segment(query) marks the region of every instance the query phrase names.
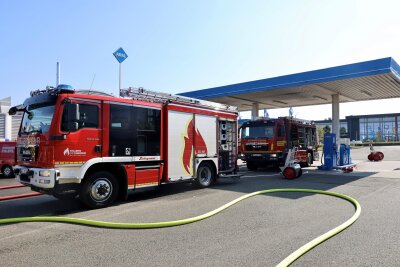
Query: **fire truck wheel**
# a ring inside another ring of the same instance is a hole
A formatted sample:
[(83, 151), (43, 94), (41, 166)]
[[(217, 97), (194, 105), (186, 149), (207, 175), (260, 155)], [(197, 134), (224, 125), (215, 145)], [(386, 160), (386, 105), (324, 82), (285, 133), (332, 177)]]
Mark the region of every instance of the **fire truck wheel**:
[(248, 169), (248, 170), (252, 170), (253, 171), (257, 170), (258, 167), (257, 166), (255, 163), (247, 161), (246, 164), (246, 165)]
[(201, 164), (197, 170), (197, 176), (195, 180), (196, 185), (201, 188), (204, 188), (209, 186), (215, 178), (215, 175), (214, 170), (211, 164), (207, 162), (205, 162)]
[(113, 174), (105, 171), (100, 171), (92, 174), (84, 181), (80, 194), (80, 198), (83, 203), (90, 208), (100, 208), (108, 206), (113, 203), (116, 199), (118, 194), (119, 186), (117, 180)]
[(11, 166), (7, 165), (5, 165), (4, 167), (3, 165), (2, 171), (1, 169), (3, 175), (5, 178), (9, 178), (13, 177), (13, 171)]

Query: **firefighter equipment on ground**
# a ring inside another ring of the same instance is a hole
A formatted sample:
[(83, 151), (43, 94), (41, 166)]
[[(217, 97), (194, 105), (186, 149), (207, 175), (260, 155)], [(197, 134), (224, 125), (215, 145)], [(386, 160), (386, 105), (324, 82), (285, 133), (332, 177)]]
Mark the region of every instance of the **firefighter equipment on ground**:
[(286, 157), (285, 164), (283, 167), (280, 167), (282, 175), (287, 179), (291, 180), (300, 177), (302, 174), (302, 170), (300, 164), (297, 163), (295, 159), (296, 150), (298, 150), (295, 148), (293, 149), (289, 149), (288, 153)]
[(368, 160), (371, 161), (379, 161), (383, 160), (384, 156), (383, 152), (379, 151), (375, 151), (375, 150), (372, 144), (370, 144), (370, 154), (368, 156)]

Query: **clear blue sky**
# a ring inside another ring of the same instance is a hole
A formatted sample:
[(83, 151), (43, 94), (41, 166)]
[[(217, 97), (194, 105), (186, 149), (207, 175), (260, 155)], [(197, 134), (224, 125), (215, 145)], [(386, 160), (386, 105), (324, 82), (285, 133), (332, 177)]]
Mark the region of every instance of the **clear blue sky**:
[[(117, 94), (118, 82), (118, 64), (112, 54), (121, 45), (130, 57), (123, 63), (123, 86), (142, 86), (148, 89), (173, 93), (195, 90), (329, 67), (390, 56), (400, 63), (400, 40), (398, 28), (400, 24), (400, 1), (338, 0), (334, 1), (232, 1), (81, 1), (10, 1), (2, 0), (0, 6), (0, 99), (11, 95), (13, 104), (18, 104), (26, 98), (31, 90), (55, 84), (56, 61), (61, 62), (61, 81), (77, 88), (88, 89), (94, 77), (93, 88)], [(341, 104), (341, 116), (384, 112), (399, 112), (400, 100), (395, 99), (376, 103), (379, 108), (372, 110), (370, 104)], [(294, 108), (296, 117), (308, 119), (321, 119), (330, 117), (331, 106)], [(286, 110), (268, 110), (271, 116), (288, 115)]]

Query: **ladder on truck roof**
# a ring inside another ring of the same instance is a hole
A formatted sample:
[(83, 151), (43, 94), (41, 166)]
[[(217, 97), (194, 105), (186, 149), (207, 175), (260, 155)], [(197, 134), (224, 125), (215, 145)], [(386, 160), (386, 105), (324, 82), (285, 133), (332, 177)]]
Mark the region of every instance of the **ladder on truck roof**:
[(314, 125), (313, 121), (297, 118), (287, 116), (285, 117), (278, 117), (280, 118), (288, 120), (292, 120), (290, 121), (295, 122), (299, 124), (308, 125)]
[(120, 89), (120, 97), (125, 98), (129, 98), (135, 100), (166, 104), (167, 103), (182, 103), (211, 108), (218, 110), (222, 110), (234, 112), (238, 112), (237, 107), (204, 100), (175, 95), (165, 93), (146, 90), (141, 87), (138, 88), (130, 87), (127, 89)]

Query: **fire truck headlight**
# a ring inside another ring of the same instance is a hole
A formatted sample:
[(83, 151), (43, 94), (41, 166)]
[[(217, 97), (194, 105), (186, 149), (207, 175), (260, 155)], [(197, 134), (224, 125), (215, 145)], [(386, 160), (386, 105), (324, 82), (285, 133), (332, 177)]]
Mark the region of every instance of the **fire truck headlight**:
[(50, 177), (51, 173), (49, 170), (41, 170), (40, 172), (39, 170), (39, 175), (43, 177)]
[(272, 158), (276, 158), (277, 156), (277, 154), (270, 154), (271, 159)]

